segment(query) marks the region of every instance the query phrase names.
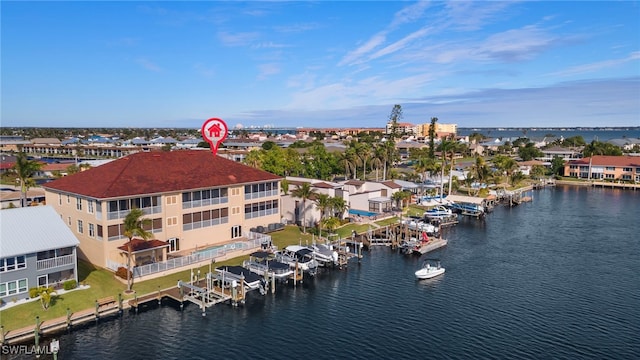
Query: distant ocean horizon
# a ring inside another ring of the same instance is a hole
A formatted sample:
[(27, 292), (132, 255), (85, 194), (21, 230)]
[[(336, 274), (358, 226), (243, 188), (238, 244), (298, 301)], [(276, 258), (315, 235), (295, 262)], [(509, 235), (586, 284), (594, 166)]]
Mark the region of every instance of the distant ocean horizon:
[(640, 126), (635, 127), (560, 127), (556, 128), (542, 127), (538, 128), (534, 127), (512, 127), (508, 128), (498, 127), (458, 127), (458, 135), (467, 136), (475, 133), (479, 133), (490, 138), (513, 138), (524, 137), (532, 139), (542, 139), (546, 137), (557, 138), (567, 138), (575, 136), (582, 136), (586, 142), (597, 141), (606, 141), (614, 139), (640, 139)]

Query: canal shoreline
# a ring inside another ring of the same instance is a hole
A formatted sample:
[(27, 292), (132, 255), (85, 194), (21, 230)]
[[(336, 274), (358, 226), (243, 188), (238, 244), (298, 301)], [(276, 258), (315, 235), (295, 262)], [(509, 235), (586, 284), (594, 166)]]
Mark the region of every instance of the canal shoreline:
[[(132, 307), (130, 304), (131, 299), (124, 300), (119, 293), (118, 298), (105, 305), (101, 304), (96, 299), (96, 307), (74, 312), (68, 312), (67, 316), (41, 321), (36, 317), (34, 325), (26, 326), (22, 328), (5, 331), (4, 327), (0, 328), (0, 345), (13, 345), (24, 344), (32, 341), (40, 336), (51, 339), (57, 335), (72, 331), (76, 328), (82, 328), (93, 323), (97, 323), (101, 320), (108, 320), (118, 316), (122, 316), (125, 310), (135, 311), (137, 307)], [(599, 187), (609, 189), (640, 189), (640, 184), (629, 184), (608, 182), (555, 180), (555, 185), (565, 185), (585, 187)], [(160, 304), (168, 289), (156, 291), (140, 296), (139, 298), (152, 299)], [(518, 189), (518, 191), (533, 191), (533, 187), (529, 186)]]

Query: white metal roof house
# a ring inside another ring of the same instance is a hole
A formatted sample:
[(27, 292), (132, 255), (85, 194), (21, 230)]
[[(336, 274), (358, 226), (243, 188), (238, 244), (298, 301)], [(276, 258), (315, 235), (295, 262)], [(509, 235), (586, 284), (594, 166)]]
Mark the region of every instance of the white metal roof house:
[(66, 280), (78, 280), (77, 273), (77, 261), (76, 250), (79, 242), (70, 229), (51, 206), (37, 206), (4, 210), (0, 211), (0, 300), (5, 302), (29, 298), (29, 288), (41, 286), (61, 287)]

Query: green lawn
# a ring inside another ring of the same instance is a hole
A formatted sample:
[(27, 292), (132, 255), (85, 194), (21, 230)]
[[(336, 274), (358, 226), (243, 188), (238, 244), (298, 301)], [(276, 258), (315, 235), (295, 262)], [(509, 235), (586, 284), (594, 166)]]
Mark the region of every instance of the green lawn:
[[(89, 285), (89, 289), (71, 291), (54, 297), (48, 310), (43, 310), (39, 301), (19, 305), (0, 311), (0, 323), (6, 331), (18, 329), (35, 323), (35, 317), (39, 316), (41, 321), (66, 316), (68, 308), (73, 312), (94, 308), (96, 299), (112, 296), (116, 299), (126, 290), (126, 285), (116, 279), (113, 273), (104, 269), (98, 269), (79, 259), (78, 266), (79, 283)], [(191, 269), (186, 270), (159, 278), (134, 283), (133, 288), (138, 296), (175, 286), (178, 280), (189, 281)], [(311, 242), (311, 234), (302, 234), (296, 226), (288, 226), (282, 230), (271, 234), (273, 242), (279, 248), (294, 244)], [(234, 258), (223, 262), (215, 262), (214, 267), (228, 265), (240, 265), (248, 256)], [(203, 277), (209, 269), (209, 264), (199, 268)], [(123, 299), (128, 299), (134, 297), (123, 295)]]

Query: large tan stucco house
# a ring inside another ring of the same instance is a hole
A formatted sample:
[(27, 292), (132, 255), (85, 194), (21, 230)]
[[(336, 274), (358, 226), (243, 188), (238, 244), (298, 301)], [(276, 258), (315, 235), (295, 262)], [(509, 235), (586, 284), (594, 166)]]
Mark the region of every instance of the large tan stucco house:
[[(50, 182), (44, 185), (47, 204), (53, 207), (77, 237), (80, 242), (78, 256), (97, 266), (115, 270), (120, 265), (125, 264), (128, 257), (129, 245), (133, 245), (136, 254), (134, 262), (137, 266), (164, 261), (169, 257), (192, 253), (196, 250), (241, 240), (249, 235), (249, 229), (280, 222), (280, 177), (212, 154), (208, 151), (181, 150), (172, 152), (157, 151), (136, 153), (88, 170)], [(124, 235), (123, 220), (133, 207), (142, 209), (151, 223), (147, 228), (154, 235), (150, 241), (130, 241)]]

